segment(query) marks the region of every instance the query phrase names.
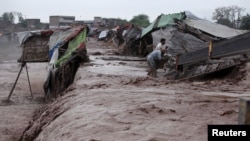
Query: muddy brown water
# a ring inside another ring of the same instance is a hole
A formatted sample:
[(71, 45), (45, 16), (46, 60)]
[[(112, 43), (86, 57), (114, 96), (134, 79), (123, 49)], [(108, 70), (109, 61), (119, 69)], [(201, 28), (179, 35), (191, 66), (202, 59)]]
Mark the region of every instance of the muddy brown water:
[[(200, 141), (207, 140), (207, 124), (237, 124), (238, 118), (238, 104), (239, 98), (249, 96), (249, 75), (236, 82), (229, 79), (222, 80), (196, 81), (177, 81), (169, 80), (163, 77), (164, 71), (158, 70), (159, 78), (151, 78), (147, 76), (147, 65), (145, 61), (141, 61), (101, 60), (100, 55), (90, 55), (90, 62), (82, 65), (78, 71), (74, 83), (68, 90), (55, 100), (47, 104), (42, 101), (43, 95), (42, 85), (44, 81), (46, 73), (46, 64), (28, 64), (31, 76), (32, 87), (35, 95), (35, 99), (31, 101), (29, 92), (27, 80), (23, 72), (12, 97), (13, 104), (0, 106), (0, 136), (3, 141), (9, 140), (14, 141), (19, 139), (24, 141), (29, 140), (68, 140), (66, 141), (95, 140), (109, 141), (111, 140), (132, 141), (136, 140), (141, 141), (151, 141), (149, 140), (164, 141), (168, 140), (175, 141)], [(19, 67), (15, 62), (9, 63), (0, 63), (0, 98), (6, 98), (17, 74)], [(89, 54), (99, 51), (102, 55), (107, 57), (115, 54), (117, 48), (111, 46), (107, 46), (101, 42), (90, 40), (87, 45)], [(245, 69), (250, 69), (249, 64)]]

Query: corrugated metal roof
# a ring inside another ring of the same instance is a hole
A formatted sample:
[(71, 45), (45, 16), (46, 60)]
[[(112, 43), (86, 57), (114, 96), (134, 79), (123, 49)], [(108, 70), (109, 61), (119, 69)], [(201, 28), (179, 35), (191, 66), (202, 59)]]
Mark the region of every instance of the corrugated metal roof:
[(189, 26), (200, 30), (214, 36), (222, 38), (229, 38), (240, 35), (247, 32), (246, 30), (239, 30), (231, 28), (228, 27), (223, 25), (211, 22), (206, 20), (196, 19), (190, 19), (188, 18), (184, 20), (184, 24), (185, 23)]
[(160, 28), (164, 28), (167, 26), (171, 26), (175, 25), (174, 19), (177, 19), (184, 22), (187, 25), (194, 28), (202, 31), (216, 37), (225, 38), (229, 38), (243, 34), (249, 31), (244, 30), (239, 30), (235, 29), (219, 24), (208, 21), (197, 17), (190, 12), (186, 11), (186, 12), (177, 13), (165, 15), (163, 14), (157, 17), (157, 19), (151, 24), (147, 27), (142, 30), (141, 37), (142, 37), (149, 33), (157, 30)]

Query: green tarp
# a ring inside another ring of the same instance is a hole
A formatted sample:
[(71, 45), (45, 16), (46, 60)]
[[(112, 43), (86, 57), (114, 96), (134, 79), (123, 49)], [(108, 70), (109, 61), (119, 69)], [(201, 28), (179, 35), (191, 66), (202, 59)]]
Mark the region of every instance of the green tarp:
[(76, 36), (76, 38), (69, 42), (68, 48), (64, 56), (63, 56), (58, 60), (56, 61), (55, 66), (58, 67), (62, 65), (71, 57), (72, 53), (73, 52), (78, 48), (81, 43), (86, 41), (86, 30), (84, 29), (80, 34)]
[(147, 34), (160, 28), (165, 28), (166, 26), (170, 26), (175, 25), (174, 19), (183, 20), (185, 17), (185, 13), (183, 12), (179, 13), (165, 15), (163, 14), (157, 17), (157, 19), (147, 27), (142, 30), (141, 37), (145, 36)]

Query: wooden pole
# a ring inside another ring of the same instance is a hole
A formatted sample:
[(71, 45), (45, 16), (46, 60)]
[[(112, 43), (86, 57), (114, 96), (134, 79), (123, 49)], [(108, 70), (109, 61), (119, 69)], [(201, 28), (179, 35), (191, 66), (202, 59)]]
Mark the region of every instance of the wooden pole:
[(26, 64), (25, 62), (22, 62), (21, 67), (16, 79), (12, 88), (7, 99), (9, 101), (14, 89), (16, 85), (18, 80), (23, 68)]
[(250, 125), (250, 98), (241, 98), (239, 104), (239, 124), (246, 124)]

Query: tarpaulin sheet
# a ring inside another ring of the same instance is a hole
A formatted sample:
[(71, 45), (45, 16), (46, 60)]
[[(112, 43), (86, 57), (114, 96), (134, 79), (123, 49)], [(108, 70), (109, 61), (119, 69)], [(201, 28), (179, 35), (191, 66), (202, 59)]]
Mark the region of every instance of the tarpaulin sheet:
[(186, 53), (195, 51), (200, 49), (205, 48), (208, 46), (208, 42), (205, 42), (201, 40), (190, 34), (186, 33), (180, 32), (174, 27), (167, 27), (164, 29), (162, 29), (152, 32), (153, 40), (153, 46), (156, 47), (156, 46), (160, 41), (161, 38), (165, 38), (166, 40), (166, 46), (168, 46), (168, 53), (174, 56), (178, 54)]
[(34, 36), (49, 36), (54, 32), (51, 30), (33, 30), (35, 31), (30, 31), (18, 32), (17, 35), (20, 46), (21, 45), (27, 40), (31, 37)]
[(17, 35), (19, 42), (20, 46), (21, 45), (30, 37), (35, 35), (40, 36), (41, 35), (41, 31), (39, 30), (35, 31), (30, 31), (18, 32)]
[(101, 39), (107, 37), (108, 33), (108, 30), (104, 30), (106, 31), (103, 31), (100, 33), (98, 38)]
[(86, 30), (83, 30), (80, 34), (75, 37), (75, 39), (73, 39), (73, 40), (69, 42), (68, 48), (64, 56), (57, 60), (55, 64), (56, 68), (57, 67), (63, 64), (71, 57), (72, 53), (73, 52), (79, 47), (81, 43), (86, 41)]
[(56, 49), (60, 47), (64, 44), (66, 40), (72, 33), (76, 32), (76, 28), (70, 28), (72, 29), (64, 30), (60, 30), (56, 31), (50, 36), (49, 47), (50, 53), (49, 51), (50, 58), (51, 58), (55, 50)]
[(165, 28), (163, 27), (175, 25), (174, 19), (183, 20), (185, 17), (185, 13), (183, 12), (180, 13), (177, 13), (165, 15), (163, 14), (157, 17), (157, 19), (147, 27), (142, 30), (141, 37), (145, 36), (147, 34), (160, 28)]

